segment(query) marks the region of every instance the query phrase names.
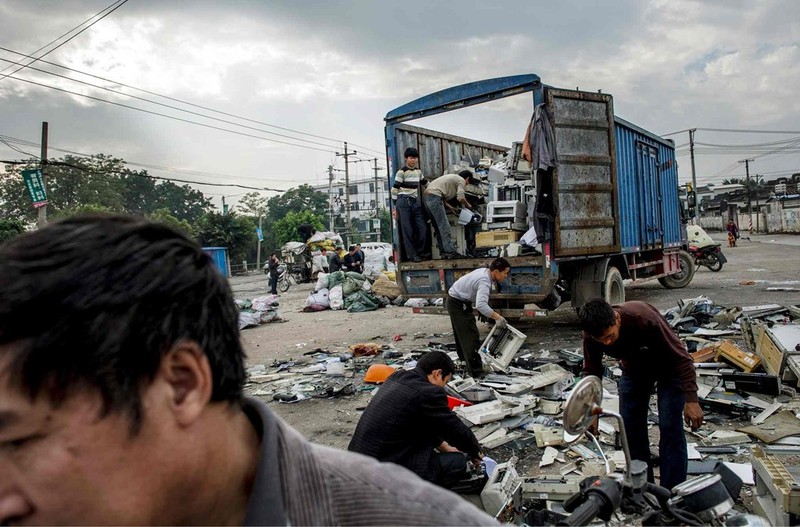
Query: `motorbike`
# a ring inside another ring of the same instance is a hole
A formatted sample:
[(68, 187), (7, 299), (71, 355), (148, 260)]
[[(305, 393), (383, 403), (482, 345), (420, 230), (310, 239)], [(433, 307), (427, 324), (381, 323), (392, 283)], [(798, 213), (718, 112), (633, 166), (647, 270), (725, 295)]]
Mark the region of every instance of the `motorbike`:
[(696, 245), (689, 245), (688, 250), (693, 257), (695, 261), (696, 266), (705, 266), (713, 272), (717, 272), (721, 270), (724, 263), (727, 263), (727, 259), (722, 252), (720, 244), (714, 244), (701, 247)]
[[(292, 275), (288, 270), (288, 266), (284, 263), (280, 263), (277, 269), (278, 275), (277, 288), (281, 293), (285, 293), (289, 288), (291, 284), (294, 279)], [(263, 269), (265, 274), (269, 275), (269, 264), (266, 264)]]
[(707, 267), (713, 272), (717, 272), (721, 270), (724, 263), (727, 263), (727, 259), (722, 252), (720, 244), (716, 243), (700, 226), (695, 225), (687, 227), (688, 251), (694, 259), (696, 266), (703, 266)]

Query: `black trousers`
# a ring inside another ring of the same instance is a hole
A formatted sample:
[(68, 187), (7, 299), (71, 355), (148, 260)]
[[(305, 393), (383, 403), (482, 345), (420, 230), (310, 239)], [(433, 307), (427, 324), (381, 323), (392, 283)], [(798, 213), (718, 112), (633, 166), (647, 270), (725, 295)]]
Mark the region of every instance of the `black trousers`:
[(479, 354), (480, 338), (476, 320), (473, 314), (471, 302), (466, 302), (447, 296), (446, 306), (451, 322), (456, 343), (456, 347), (459, 358), (465, 362), (469, 375), (474, 375), (483, 371), (481, 358)]
[(448, 488), (463, 479), (467, 473), (467, 458), (465, 454), (458, 452), (435, 453), (435, 459), (438, 466), (438, 475), (435, 483), (440, 486)]

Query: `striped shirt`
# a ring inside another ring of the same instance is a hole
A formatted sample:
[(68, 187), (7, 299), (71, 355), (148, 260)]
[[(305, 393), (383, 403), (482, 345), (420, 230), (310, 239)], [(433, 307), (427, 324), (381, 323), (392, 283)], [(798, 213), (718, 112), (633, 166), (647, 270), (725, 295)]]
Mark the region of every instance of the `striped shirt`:
[(418, 190), (421, 184), (425, 184), (426, 180), (420, 169), (413, 169), (405, 166), (396, 173), (395, 179), (392, 190), (392, 195), (395, 199), (400, 195), (405, 195), (416, 199), (418, 195)]
[(489, 306), (488, 302), (492, 281), (489, 268), (479, 268), (458, 279), (448, 291), (449, 296), (464, 302), (471, 302), (483, 316), (490, 317), (495, 311)]

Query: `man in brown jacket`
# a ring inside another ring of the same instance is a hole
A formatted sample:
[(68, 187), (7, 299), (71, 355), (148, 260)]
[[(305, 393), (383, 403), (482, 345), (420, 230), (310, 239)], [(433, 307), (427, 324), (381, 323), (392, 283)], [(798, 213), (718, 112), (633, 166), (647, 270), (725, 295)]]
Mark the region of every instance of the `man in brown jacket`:
[[(602, 299), (595, 299), (584, 304), (578, 312), (584, 335), (584, 375), (603, 376), (603, 353), (620, 360), (623, 374), (619, 384), (620, 408), (629, 442), (632, 458), (650, 463), (650, 455), (647, 423), (650, 395), (657, 386), (660, 438), (659, 443), (660, 485), (670, 488), (686, 480), (688, 459), (686, 442), (683, 430), (682, 416), (694, 430), (702, 424), (703, 412), (698, 402), (695, 366), (682, 342), (672, 330), (658, 310), (644, 302), (634, 301), (612, 306)], [(648, 468), (648, 479), (653, 482), (652, 468)]]

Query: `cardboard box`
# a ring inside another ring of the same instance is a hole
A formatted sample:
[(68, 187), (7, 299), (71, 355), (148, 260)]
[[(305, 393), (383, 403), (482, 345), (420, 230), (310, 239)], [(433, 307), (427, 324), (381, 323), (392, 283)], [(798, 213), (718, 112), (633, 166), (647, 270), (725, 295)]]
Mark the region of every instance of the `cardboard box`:
[(761, 363), (761, 359), (754, 354), (742, 350), (731, 341), (726, 340), (719, 343), (715, 357), (717, 361), (723, 360), (736, 366), (744, 372), (749, 373), (758, 367)]
[(494, 230), (490, 231), (477, 232), (476, 236), (476, 248), (488, 248), (501, 246), (518, 241), (523, 233), (519, 231), (503, 230)]

